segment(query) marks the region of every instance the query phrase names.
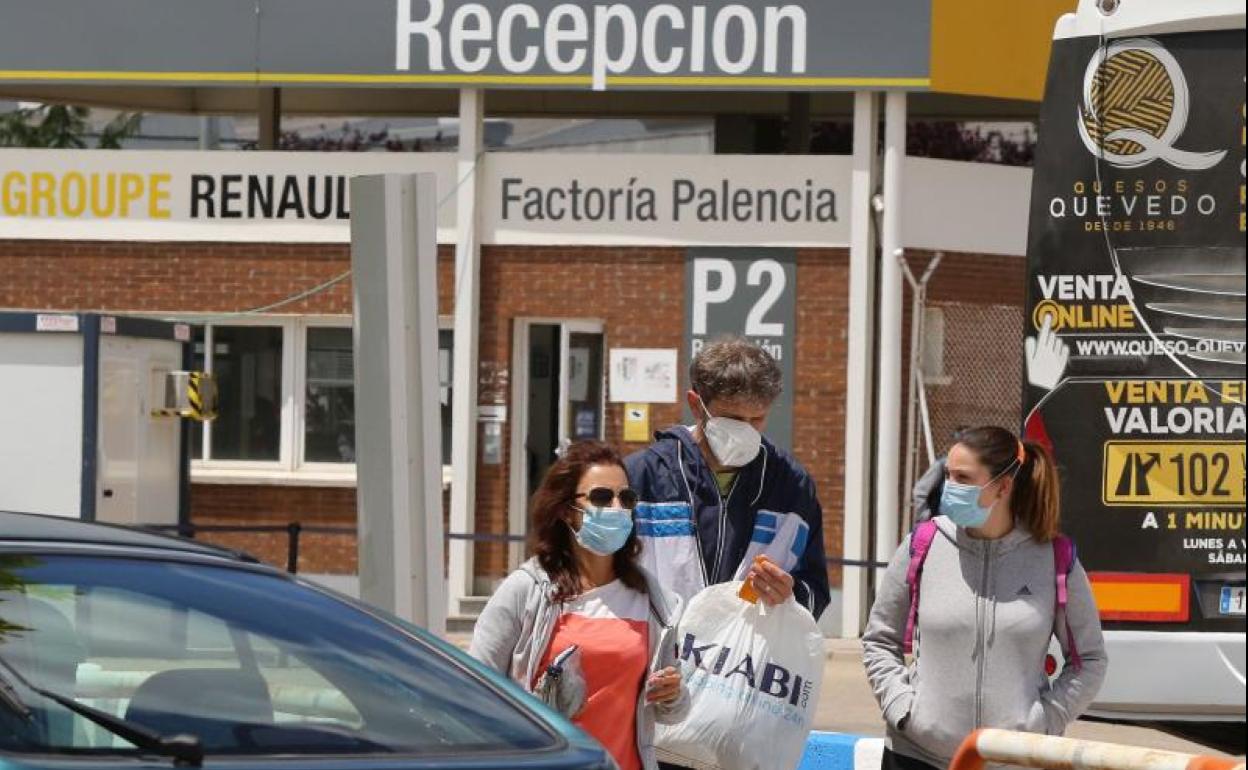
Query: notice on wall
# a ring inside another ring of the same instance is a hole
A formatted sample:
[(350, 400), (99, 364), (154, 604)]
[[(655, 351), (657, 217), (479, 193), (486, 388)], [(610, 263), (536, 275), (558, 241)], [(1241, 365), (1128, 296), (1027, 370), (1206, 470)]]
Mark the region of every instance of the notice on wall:
[(678, 351), (674, 349), (644, 349), (616, 348), (609, 351), (610, 370), (609, 391), (611, 402), (658, 403), (675, 403), (678, 399)]
[(780, 365), (784, 387), (769, 416), (765, 434), (778, 446), (790, 449), (792, 438), (792, 395), (794, 384), (797, 272), (795, 250), (780, 248), (694, 248), (687, 251), (686, 292), (686, 340), (689, 356), (694, 356), (708, 343), (724, 335), (744, 336), (766, 350)]
[(648, 403), (625, 403), (624, 408), (623, 431), (623, 438), (625, 442), (644, 443), (651, 441), (650, 428), (650, 408)]

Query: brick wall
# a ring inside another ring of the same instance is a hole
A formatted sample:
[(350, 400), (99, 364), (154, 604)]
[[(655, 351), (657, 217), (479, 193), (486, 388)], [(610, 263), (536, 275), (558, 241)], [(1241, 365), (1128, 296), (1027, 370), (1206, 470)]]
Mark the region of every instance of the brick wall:
[[(990, 304), (1023, 306), (1026, 298), (1026, 260), (1016, 256), (970, 254), (945, 252), (928, 285), (928, 298), (931, 303), (954, 302), (970, 304)], [(926, 267), (933, 255), (931, 251), (907, 250), (907, 259), (917, 278)]]
[[(599, 318), (605, 322), (608, 347), (663, 347), (680, 349), (679, 365), (683, 373), (689, 364), (684, 345), (685, 251), (677, 248), (596, 248), (486, 247), (482, 260), (480, 355), (483, 363), (510, 368), (513, 319), (523, 317)], [(825, 510), (825, 540), (829, 552), (839, 552), (841, 532), (843, 429), (847, 302), (847, 254), (842, 250), (810, 250), (798, 254), (798, 309), (797, 382), (785, 384), (794, 390), (795, 451), (815, 478)], [(509, 463), (478, 468), (476, 527), (479, 532), (504, 533), (507, 527)], [(475, 549), (475, 572), (486, 579), (500, 579), (506, 572), (506, 546), (481, 542)], [(622, 404), (607, 404), (606, 438), (628, 453), (644, 446), (622, 442)], [(680, 404), (652, 406), (651, 427), (657, 429), (681, 420)], [(510, 442), (510, 422), (504, 432), (505, 441)]]
[[(486, 247), (482, 256), (480, 354), (482, 365), (511, 369), (513, 319), (526, 317), (602, 319), (608, 347), (682, 347), (684, 266), (682, 249), (588, 249), (525, 247)], [(476, 525), (478, 532), (507, 532), (509, 459), (505, 453), (502, 465), (478, 467), (477, 480)], [(506, 546), (494, 543), (480, 543), (476, 545), (475, 572), (488, 580), (501, 578), (506, 572)], [(622, 436), (622, 404), (607, 404), (606, 440), (619, 443)], [(651, 414), (652, 428), (678, 421), (678, 405), (655, 405)], [(504, 428), (504, 442), (510, 446), (513, 424), (510, 420)], [(620, 445), (625, 452), (639, 447)]]
[[(356, 524), (356, 490), (352, 488), (324, 488), (263, 485), (196, 484), (192, 485), (193, 522), (197, 525), (263, 525), (284, 526), (295, 521), (310, 527), (354, 528)], [(355, 535), (301, 533), (298, 567), (299, 572), (353, 574), (357, 568), (357, 546)], [(286, 567), (288, 539), (286, 532), (262, 533), (209, 533), (200, 533), (197, 538), (253, 554), (276, 566)]]
[[(333, 278), (349, 269), (349, 251), (345, 245), (0, 241), (0, 307), (73, 310), (223, 312), (265, 305)], [(485, 247), (482, 257), (480, 353), (483, 371), (509, 370), (516, 317), (603, 319), (608, 347), (665, 347), (681, 349), (681, 372), (689, 364), (683, 350), (685, 252), (679, 248)], [(796, 379), (793, 383), (795, 453), (814, 476), (824, 509), (825, 542), (829, 555), (840, 552), (842, 535), (844, 398), (848, 275), (846, 251), (810, 249), (798, 253)], [(295, 516), (310, 524), (348, 526), (355, 521), (354, 490), (283, 486), (196, 484), (191, 494), (196, 523), (285, 523)], [(931, 298), (1022, 305), (1023, 260), (948, 253), (931, 286)], [(476, 531), (498, 533), (507, 531), (507, 452), (502, 465), (477, 468)], [(307, 535), (303, 541), (300, 569), (312, 572), (354, 572), (355, 539), (347, 536)], [(327, 291), (280, 309), (282, 313), (350, 314), (351, 293), (349, 280)], [(276, 564), (285, 565), (285, 534), (267, 535), (214, 535), (214, 540), (249, 550)], [(488, 579), (501, 578), (506, 570), (506, 547), (487, 543), (476, 545), (476, 572)], [(439, 311), (452, 313), (453, 251), (443, 246), (439, 261)], [(609, 441), (622, 443), (622, 405), (608, 404), (605, 427)], [(654, 405), (650, 423), (656, 429), (680, 420), (680, 405)], [(914, 254), (919, 267), (928, 255)], [(626, 453), (641, 445), (620, 445)], [(511, 440), (509, 422), (503, 440)]]
[[(791, 384), (794, 397), (794, 454), (806, 467), (815, 481), (824, 514), (824, 543), (828, 555), (840, 555), (843, 541), (845, 387), (848, 346), (848, 255), (847, 251), (809, 250), (798, 254), (797, 339), (797, 356), (794, 369), (796, 382)], [(840, 567), (829, 570), (833, 585), (840, 585)]]

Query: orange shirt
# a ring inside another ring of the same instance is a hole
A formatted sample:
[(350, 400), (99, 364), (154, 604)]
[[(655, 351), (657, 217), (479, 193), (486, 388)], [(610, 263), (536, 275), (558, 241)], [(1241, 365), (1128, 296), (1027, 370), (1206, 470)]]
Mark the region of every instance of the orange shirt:
[(617, 580), (587, 592), (565, 604), (563, 613), (554, 626), (550, 643), (539, 666), (539, 678), (553, 658), (574, 644), (579, 646), (582, 672), (586, 682), (587, 700), (582, 710), (573, 721), (607, 748), (622, 770), (641, 770), (642, 766), (637, 748), (636, 710), (649, 662), (649, 606), (647, 597)]

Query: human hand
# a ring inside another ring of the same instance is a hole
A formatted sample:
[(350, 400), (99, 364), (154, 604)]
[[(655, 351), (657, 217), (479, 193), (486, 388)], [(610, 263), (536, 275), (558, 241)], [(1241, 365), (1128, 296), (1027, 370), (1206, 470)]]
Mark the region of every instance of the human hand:
[(673, 667), (669, 666), (657, 672), (652, 673), (646, 681), (646, 703), (666, 703), (675, 699), (679, 696), (682, 678), (680, 671)]
[(793, 596), (793, 589), (794, 581), (793, 577), (766, 556), (758, 556), (751, 565), (746, 579), (752, 582), (760, 600), (766, 605), (773, 606), (783, 603)]
[(1070, 351), (1069, 347), (1052, 329), (1052, 316), (1046, 313), (1041, 328), (1036, 337), (1026, 337), (1025, 342), (1025, 355), (1028, 381), (1033, 385), (1051, 391), (1055, 389), (1062, 379), (1069, 359)]

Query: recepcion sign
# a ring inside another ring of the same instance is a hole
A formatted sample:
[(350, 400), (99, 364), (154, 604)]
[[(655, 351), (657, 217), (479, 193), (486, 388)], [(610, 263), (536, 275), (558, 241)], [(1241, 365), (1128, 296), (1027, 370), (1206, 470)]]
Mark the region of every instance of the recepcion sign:
[[(396, 85), (595, 89), (854, 89), (873, 86), (923, 89), (929, 86), (931, 1), (917, 0), (743, 0), (737, 3), (707, 3), (694, 0), (547, 3), (509, 0), (350, 0), (215, 0), (210, 3), (169, 3), (164, 0), (0, 0), (0, 82), (146, 83), (228, 85)], [(80, 45), (64, 46), (68, 28)]]
[(690, 357), (698, 353), (704, 345), (723, 335), (741, 335), (758, 344), (775, 358), (781, 367), (784, 389), (769, 415), (766, 434), (773, 443), (785, 449), (792, 448), (792, 418), (794, 376), (797, 276), (795, 250), (780, 248), (723, 248), (705, 247), (688, 249), (686, 264), (686, 346)]

